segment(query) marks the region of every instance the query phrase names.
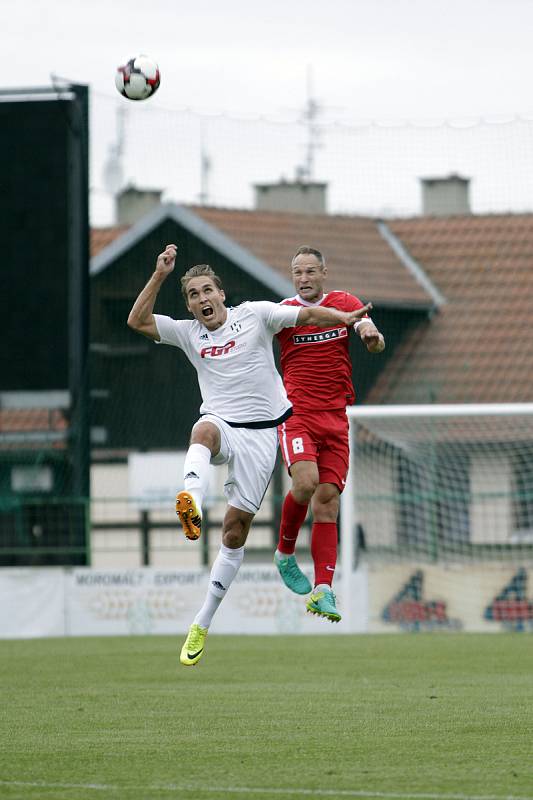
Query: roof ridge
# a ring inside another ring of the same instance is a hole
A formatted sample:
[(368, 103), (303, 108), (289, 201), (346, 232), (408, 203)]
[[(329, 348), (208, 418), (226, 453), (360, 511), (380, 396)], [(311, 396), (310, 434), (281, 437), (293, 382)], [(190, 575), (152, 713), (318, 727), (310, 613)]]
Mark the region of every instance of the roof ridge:
[(377, 228), (380, 234), (397, 256), (401, 262), (412, 275), (415, 279), (428, 293), (437, 307), (444, 305), (447, 302), (445, 297), (431, 280), (418, 261), (415, 260), (403, 243), (391, 230), (382, 219), (377, 222)]
[(174, 203), (166, 203), (159, 206), (134, 223), (131, 227), (91, 259), (90, 273), (94, 275), (107, 268), (117, 257), (130, 248), (165, 219), (170, 218), (239, 266), (243, 271), (257, 279), (281, 296), (287, 295), (292, 289), (291, 283), (269, 265), (244, 246), (233, 240), (222, 231), (185, 206)]

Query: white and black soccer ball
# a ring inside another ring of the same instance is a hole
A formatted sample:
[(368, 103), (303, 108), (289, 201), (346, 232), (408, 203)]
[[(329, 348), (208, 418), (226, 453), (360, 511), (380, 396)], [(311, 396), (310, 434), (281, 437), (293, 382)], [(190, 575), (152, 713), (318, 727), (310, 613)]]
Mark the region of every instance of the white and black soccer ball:
[(157, 64), (151, 57), (144, 55), (140, 55), (130, 60), (123, 66), (118, 67), (115, 76), (115, 85), (120, 94), (129, 99), (136, 101), (146, 99), (154, 94), (157, 90), (160, 84), (160, 72)]

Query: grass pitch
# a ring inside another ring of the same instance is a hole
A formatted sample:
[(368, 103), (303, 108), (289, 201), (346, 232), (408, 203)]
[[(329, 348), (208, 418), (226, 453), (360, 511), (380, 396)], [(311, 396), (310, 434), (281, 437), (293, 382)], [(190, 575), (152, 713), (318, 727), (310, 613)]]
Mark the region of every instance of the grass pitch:
[(204, 659), (195, 667), (182, 667), (177, 660), (183, 637), (143, 637), (0, 641), (0, 798), (147, 800), (151, 798), (290, 800), (301, 798), (456, 798), (533, 798), (533, 636), (525, 635), (410, 634), (406, 635), (312, 637), (231, 637), (210, 635)]

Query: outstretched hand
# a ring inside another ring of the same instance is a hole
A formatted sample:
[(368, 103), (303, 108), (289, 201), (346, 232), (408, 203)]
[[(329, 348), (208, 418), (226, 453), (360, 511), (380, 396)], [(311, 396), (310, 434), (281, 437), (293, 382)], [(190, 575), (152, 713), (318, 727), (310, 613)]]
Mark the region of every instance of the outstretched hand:
[(372, 303), (370, 302), (362, 307), (353, 311), (344, 312), (345, 316), (345, 324), (349, 326), (362, 319), (372, 308)]
[(165, 251), (158, 256), (156, 264), (156, 272), (166, 276), (172, 272), (174, 268), (177, 252), (177, 248), (175, 244), (170, 244), (166, 246)]

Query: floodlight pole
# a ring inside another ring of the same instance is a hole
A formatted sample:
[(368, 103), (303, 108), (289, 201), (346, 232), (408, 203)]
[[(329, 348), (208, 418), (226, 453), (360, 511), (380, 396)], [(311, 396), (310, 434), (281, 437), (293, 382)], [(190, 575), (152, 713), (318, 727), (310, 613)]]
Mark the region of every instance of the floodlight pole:
[(70, 121), (69, 174), (72, 201), (69, 208), (69, 384), (71, 398), (71, 418), (70, 449), (72, 464), (72, 493), (78, 498), (88, 499), (90, 494), (90, 445), (88, 344), (89, 340), (89, 124), (89, 86), (72, 84), (68, 88), (75, 96), (74, 102), (68, 104)]

